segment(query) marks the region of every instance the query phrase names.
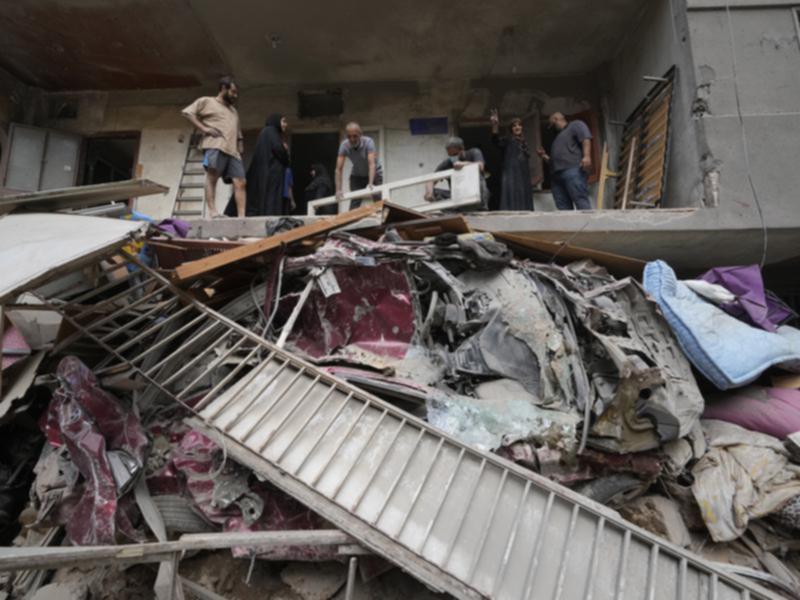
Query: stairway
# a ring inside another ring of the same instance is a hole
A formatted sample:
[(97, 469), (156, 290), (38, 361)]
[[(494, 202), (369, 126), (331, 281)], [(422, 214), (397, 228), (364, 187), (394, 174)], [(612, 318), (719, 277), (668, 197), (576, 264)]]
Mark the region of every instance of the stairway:
[(193, 132), (190, 139), (172, 211), (172, 218), (200, 218), (205, 216), (206, 209), (204, 199), (204, 189), (205, 171), (202, 166), (203, 158), (203, 151), (198, 147), (201, 137), (199, 133)]

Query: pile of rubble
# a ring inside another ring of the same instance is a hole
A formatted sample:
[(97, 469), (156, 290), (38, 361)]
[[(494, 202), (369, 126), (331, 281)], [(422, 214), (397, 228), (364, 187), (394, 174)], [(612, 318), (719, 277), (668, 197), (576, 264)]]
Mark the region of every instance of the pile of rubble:
[[(800, 376), (800, 331), (788, 325), (797, 315), (764, 288), (757, 266), (718, 269), (684, 282), (663, 262), (648, 263), (560, 244), (472, 231), (458, 214), (430, 218), (380, 204), (306, 224), (287, 219), (270, 225), (268, 238), (253, 240), (191, 240), (180, 221), (156, 225), (59, 215), (49, 215), (50, 238), (22, 235), (26, 215), (2, 218), (2, 418), (0, 519), (8, 545), (0, 554), (8, 598), (46, 597), (47, 584), (67, 586), (75, 598), (104, 597), (102, 590), (137, 572), (160, 597), (249, 598), (223, 572), (237, 572), (278, 597), (388, 597), (386, 580), (395, 564), (435, 591), (466, 597), (583, 597), (590, 591), (650, 590), (650, 597), (694, 597), (696, 593), (797, 597), (800, 591)], [(297, 563), (334, 561), (342, 565), (320, 573), (312, 592), (296, 581), (316, 577)], [(387, 587), (422, 598), (425, 588), (409, 579)], [(111, 564), (157, 562), (157, 572), (142, 564), (126, 571), (94, 565), (93, 560)]]

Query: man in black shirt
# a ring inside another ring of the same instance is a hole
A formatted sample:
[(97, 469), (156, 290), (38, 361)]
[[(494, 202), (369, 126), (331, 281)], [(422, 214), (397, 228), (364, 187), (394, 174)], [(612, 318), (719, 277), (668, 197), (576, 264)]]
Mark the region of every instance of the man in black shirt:
[[(448, 157), (437, 166), (435, 170), (437, 172), (453, 169), (458, 170), (471, 163), (478, 163), (481, 175), (480, 179), (481, 197), (481, 210), (486, 210), (488, 206), (489, 194), (488, 186), (486, 184), (484, 175), (485, 161), (481, 150), (477, 148), (473, 148), (466, 150), (463, 140), (458, 137), (451, 137), (446, 144), (446, 149)], [(430, 202), (437, 199), (434, 194), (434, 186), (435, 182), (428, 182), (426, 185), (425, 200)]]

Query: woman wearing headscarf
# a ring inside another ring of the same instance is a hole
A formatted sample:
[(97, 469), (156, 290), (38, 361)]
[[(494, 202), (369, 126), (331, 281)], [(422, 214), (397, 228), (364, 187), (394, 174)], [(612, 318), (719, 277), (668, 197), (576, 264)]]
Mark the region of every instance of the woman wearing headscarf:
[[(287, 120), (281, 115), (276, 113), (269, 116), (264, 127), (259, 134), (249, 167), (246, 172), (247, 186), (246, 216), (271, 216), (284, 214), (284, 194), (285, 172), (289, 165), (289, 155), (288, 146), (283, 139), (287, 128)], [(225, 215), (231, 206), (229, 202)], [(235, 204), (232, 213), (235, 217)]]
[[(334, 186), (332, 181), (325, 166), (320, 163), (313, 163), (310, 172), (312, 179), (308, 186), (305, 188), (304, 197), (307, 203), (318, 199), (333, 196), (335, 192)], [(337, 204), (332, 204), (318, 209), (317, 214), (337, 214)]]
[(496, 108), (491, 113), (492, 136), (493, 142), (504, 151), (503, 167), (499, 211), (534, 211), (529, 161), (531, 155), (526, 141), (523, 136), (523, 128), (521, 119), (517, 118), (513, 119), (510, 124), (510, 136), (499, 136), (499, 118)]

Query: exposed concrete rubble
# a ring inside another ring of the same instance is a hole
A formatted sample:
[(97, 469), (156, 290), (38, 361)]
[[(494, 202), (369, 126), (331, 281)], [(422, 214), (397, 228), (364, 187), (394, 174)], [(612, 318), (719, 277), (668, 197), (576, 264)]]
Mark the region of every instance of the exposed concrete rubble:
[[(754, 295), (718, 280), (679, 281), (664, 263), (648, 264), (644, 285), (618, 268), (624, 257), (576, 256), (538, 260), (487, 232), (470, 232), (461, 221), (402, 218), (390, 205), (298, 227), (254, 243), (181, 239), (181, 225), (160, 229), (127, 223), (121, 234), (89, 217), (67, 217), (69, 252), (60, 257), (43, 254), (2, 282), (2, 421), (0, 514), (8, 547), (0, 555), (4, 591), (12, 598), (99, 597), (130, 586), (155, 597), (256, 598), (350, 598), (433, 597), (422, 584), (392, 568), (397, 564), (431, 588), (464, 598), (546, 595), (562, 571), (567, 597), (584, 597), (570, 559), (597, 570), (591, 531), (621, 532), (666, 560), (682, 561), (725, 586), (761, 598), (800, 593), (800, 466), (795, 425), (800, 404), (795, 373), (793, 311), (767, 311), (763, 282)], [(688, 306), (748, 337), (781, 336), (786, 353), (748, 348), (745, 367), (737, 361), (738, 343), (715, 339)], [(551, 575), (529, 576), (530, 567), (513, 562), (535, 549), (549, 528), (564, 546), (551, 548), (545, 560)], [(646, 577), (651, 551), (629, 555), (630, 568)], [(599, 590), (615, 589), (617, 574), (585, 580)], [(20, 254), (16, 243), (1, 239), (0, 260)], [(407, 552), (424, 531), (423, 511), (431, 523), (416, 554)], [(450, 547), (437, 524), (455, 531)], [(640, 583), (652, 587), (671, 567)], [(74, 227), (86, 222), (84, 249)], [(304, 440), (305, 427), (317, 427), (314, 439)], [(443, 510), (451, 484), (458, 495)], [(15, 230), (11, 215), (0, 226)], [(433, 490), (444, 494), (437, 510)]]

